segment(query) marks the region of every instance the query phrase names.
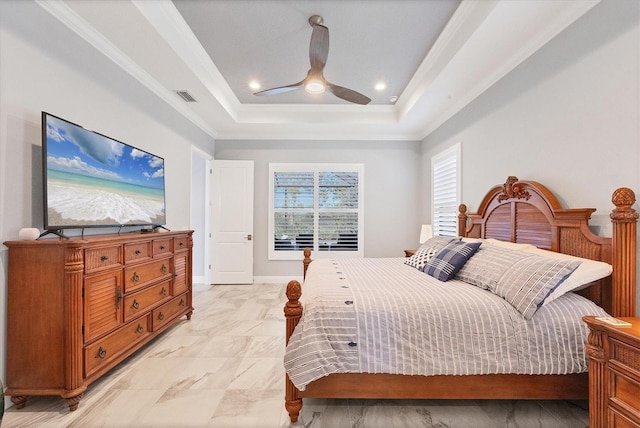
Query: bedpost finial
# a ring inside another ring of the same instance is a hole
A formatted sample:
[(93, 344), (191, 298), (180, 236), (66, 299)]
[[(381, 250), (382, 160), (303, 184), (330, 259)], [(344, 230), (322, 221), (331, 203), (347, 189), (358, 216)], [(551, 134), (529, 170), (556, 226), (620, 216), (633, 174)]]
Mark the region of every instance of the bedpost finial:
[(612, 196), (612, 202), (617, 206), (622, 206), (629, 207), (634, 204), (636, 200), (635, 195), (632, 189), (624, 187), (615, 190)]
[(636, 201), (635, 193), (629, 188), (623, 187), (615, 190), (612, 195), (612, 201), (616, 208), (611, 212), (610, 217), (613, 221), (628, 222), (637, 222), (639, 216), (638, 212), (631, 207)]
[(286, 291), (286, 295), (290, 302), (291, 301), (297, 301), (301, 296), (302, 292), (301, 288), (301, 284), (296, 280), (291, 280), (287, 285)]
[(464, 204), (460, 204), (458, 209), (460, 214), (466, 214), (467, 210), (467, 206)]

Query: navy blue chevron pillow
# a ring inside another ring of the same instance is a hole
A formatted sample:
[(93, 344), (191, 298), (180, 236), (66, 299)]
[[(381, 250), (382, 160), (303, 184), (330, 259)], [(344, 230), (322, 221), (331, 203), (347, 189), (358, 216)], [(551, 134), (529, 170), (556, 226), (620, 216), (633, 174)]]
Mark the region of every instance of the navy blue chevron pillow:
[(456, 274), (473, 254), (477, 251), (481, 244), (480, 242), (471, 243), (459, 241), (453, 241), (446, 246), (436, 255), (427, 262), (423, 269), (424, 272), (436, 278), (441, 281), (447, 281), (455, 276)]

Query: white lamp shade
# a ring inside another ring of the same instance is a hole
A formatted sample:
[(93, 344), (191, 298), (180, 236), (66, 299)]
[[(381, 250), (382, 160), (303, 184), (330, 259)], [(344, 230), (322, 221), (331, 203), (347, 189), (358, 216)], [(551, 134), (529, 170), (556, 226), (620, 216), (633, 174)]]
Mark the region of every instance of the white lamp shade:
[(419, 241), (421, 245), (433, 236), (433, 232), (432, 225), (428, 224), (423, 224), (421, 228), (420, 239)]

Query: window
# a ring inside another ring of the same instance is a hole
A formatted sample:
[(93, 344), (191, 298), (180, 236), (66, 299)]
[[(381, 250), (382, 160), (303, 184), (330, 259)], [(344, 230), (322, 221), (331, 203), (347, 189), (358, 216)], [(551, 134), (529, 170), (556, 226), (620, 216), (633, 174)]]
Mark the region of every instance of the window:
[(457, 143), (456, 145), (432, 157), (431, 163), (432, 203), (432, 222), (434, 235), (447, 236), (457, 236), (457, 215), (460, 198), (461, 144)]
[(302, 250), (308, 246), (314, 251), (314, 257), (362, 256), (363, 196), (363, 176), (364, 166), (360, 164), (269, 164), (269, 199), (269, 259), (300, 259)]

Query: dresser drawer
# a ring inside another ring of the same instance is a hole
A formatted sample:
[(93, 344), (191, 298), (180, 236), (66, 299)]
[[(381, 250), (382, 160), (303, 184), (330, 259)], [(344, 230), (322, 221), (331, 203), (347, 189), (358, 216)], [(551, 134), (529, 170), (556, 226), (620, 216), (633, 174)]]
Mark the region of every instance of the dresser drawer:
[(640, 423), (640, 378), (634, 378), (630, 377), (625, 374), (615, 370), (616, 365), (610, 365), (610, 374), (611, 378), (610, 383), (610, 401), (626, 411), (625, 413), (636, 413), (638, 416), (638, 423)]
[(177, 237), (175, 238), (174, 239), (174, 251), (188, 250), (188, 238), (186, 237)]
[(86, 347), (84, 353), (84, 360), (85, 376), (89, 376), (96, 371), (107, 365), (120, 356), (128, 349), (141, 340), (150, 335), (148, 316), (142, 318), (122, 327), (122, 328), (98, 341)]
[(632, 376), (640, 380), (640, 347), (630, 345), (617, 339), (611, 338), (610, 341), (610, 353), (611, 357), (610, 360), (620, 366), (624, 369), (629, 370)]
[(607, 418), (608, 422), (607, 427), (610, 428), (640, 428), (639, 424), (632, 421), (627, 417), (613, 409), (609, 408), (607, 412)]
[(124, 282), (125, 294), (145, 286), (157, 280), (170, 278), (172, 273), (171, 264), (171, 258), (167, 258), (159, 260), (124, 268), (125, 269)]
[(164, 300), (170, 298), (170, 281), (166, 281), (126, 296), (124, 299), (124, 304), (125, 322), (146, 311), (160, 303)]
[(140, 242), (125, 244), (125, 248), (124, 252), (125, 256), (125, 263), (129, 263), (135, 261), (142, 261), (146, 259), (150, 259), (152, 256), (152, 250), (151, 241), (146, 241), (144, 242)]
[(187, 307), (187, 295), (183, 294), (174, 298), (173, 300), (157, 308), (152, 311), (152, 331), (156, 331), (166, 324), (173, 320), (177, 316), (183, 313)]
[(156, 257), (166, 254), (172, 253), (173, 249), (172, 248), (173, 238), (169, 238), (167, 239), (157, 239), (153, 241), (153, 256)]
[(122, 263), (122, 245), (116, 246), (90, 248), (85, 250), (85, 272), (90, 273), (107, 268), (120, 266)]

